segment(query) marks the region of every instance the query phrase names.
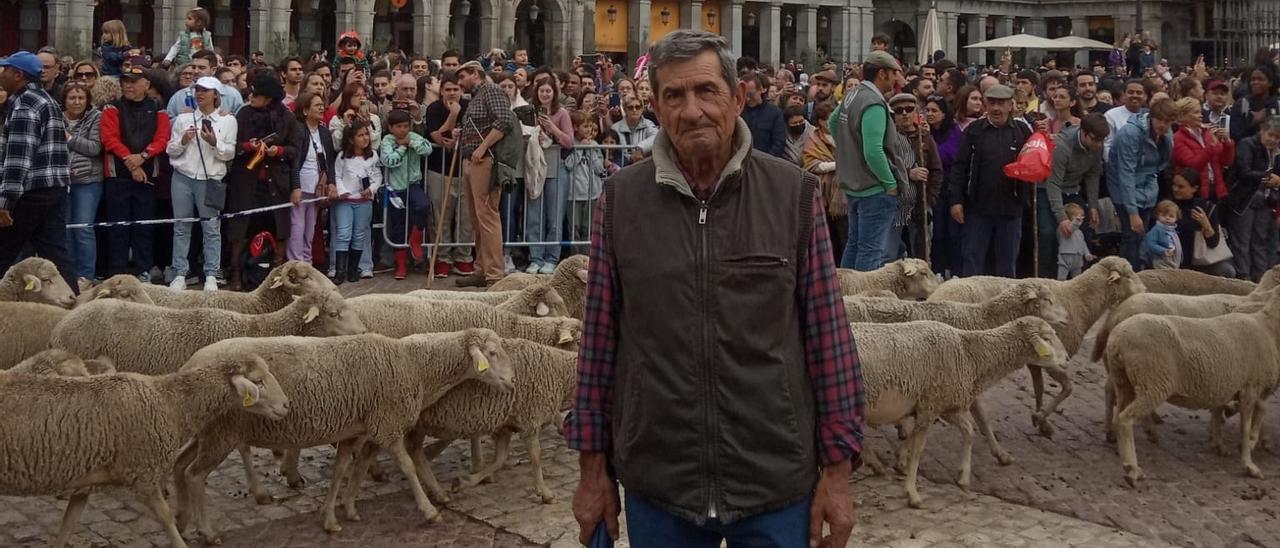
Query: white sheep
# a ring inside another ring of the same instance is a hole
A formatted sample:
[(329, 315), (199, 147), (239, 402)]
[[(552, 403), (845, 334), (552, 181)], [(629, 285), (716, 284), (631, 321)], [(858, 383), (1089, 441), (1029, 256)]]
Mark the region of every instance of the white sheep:
[(83, 360), (72, 353), (57, 349), (49, 349), (38, 353), (26, 359), (5, 371), (7, 373), (25, 373), (39, 375), (54, 375), (66, 377), (87, 377), (93, 375), (111, 374), (116, 372), (114, 365), (108, 360)]
[(575, 255), (565, 259), (558, 264), (554, 273), (550, 275), (535, 275), (523, 273), (516, 273), (508, 275), (487, 290), (492, 292), (516, 290), (545, 281), (550, 283), (565, 302), (571, 317), (582, 320), (585, 308), (585, 291), (589, 273), (589, 261), (586, 255)]
[(457, 331), (469, 328), (484, 328), (493, 330), (503, 337), (525, 339), (568, 350), (576, 350), (581, 336), (581, 322), (568, 317), (544, 318), (522, 316), (498, 310), (481, 302), (467, 301), (434, 301), (410, 296), (390, 294), (371, 294), (348, 299), (347, 303), (370, 332), (397, 338), (420, 333), (436, 333)]
[(199, 432), (173, 464), (180, 526), (193, 519), (206, 542), (217, 542), (218, 536), (210, 525), (205, 507), (204, 481), (231, 451), (243, 445), (285, 450), (338, 443), (332, 478), (322, 513), (325, 531), (334, 532), (342, 530), (333, 512), (339, 488), (350, 467), (353, 452), (367, 441), (391, 453), (408, 481), (420, 511), (428, 522), (440, 521), (440, 514), (427, 498), (417, 478), (412, 459), (404, 444), (405, 436), (416, 423), (421, 412), (461, 383), (474, 380), (510, 389), (514, 372), (502, 339), (490, 330), (473, 329), (454, 333), (415, 335), (398, 340), (375, 334), (319, 339), (292, 337), (227, 340), (201, 350), (184, 366), (183, 371), (207, 362), (238, 360), (261, 354), (268, 361), (280, 385), (290, 396), (290, 416), (275, 424), (242, 414), (224, 414)]
[[(965, 491), (970, 487), (973, 431), (968, 412), (982, 392), (1027, 363), (1058, 370), (1069, 357), (1052, 326), (1038, 317), (1024, 317), (993, 329), (977, 331), (959, 329), (937, 322), (912, 322), (904, 324), (852, 323), (851, 328), (858, 347), (867, 402), (866, 423), (871, 426), (894, 424), (913, 416), (915, 424), (907, 443), (906, 464), (906, 487), (911, 508), (922, 508), (922, 501), (916, 487), (916, 476), (928, 429), (936, 418), (943, 418), (960, 429), (963, 440), (959, 484)], [(864, 451), (863, 456), (877, 473), (883, 469), (873, 451)], [(899, 462), (904, 460), (900, 451)]]
[(142, 304), (148, 304), (155, 305), (154, 301), (147, 292), (146, 287), (151, 284), (144, 284), (133, 275), (121, 274), (109, 278), (101, 283), (81, 292), (77, 299), (76, 307), (98, 299), (109, 298)]
[(931, 270), (926, 261), (908, 258), (889, 263), (877, 270), (865, 272), (848, 269), (837, 269), (843, 295), (853, 296), (863, 292), (881, 289), (891, 291), (901, 299), (926, 299), (938, 286), (937, 277)]
[(305, 295), (279, 311), (263, 314), (248, 314), (216, 309), (176, 309), (144, 305), (114, 300), (98, 300), (73, 310), (53, 331), (51, 346), (68, 350), (82, 356), (105, 356), (112, 359), (121, 370), (153, 375), (176, 371), (196, 350), (220, 340), (239, 337), (265, 337), (295, 335), (321, 337), (365, 333), (364, 325), (336, 291)]
[[(1035, 278), (1031, 280), (1053, 290), (1061, 304), (1067, 309), (1070, 321), (1055, 328), (1069, 354), (1074, 355), (1078, 350), (1088, 330), (1105, 313), (1131, 296), (1145, 291), (1145, 287), (1126, 260), (1119, 257), (1105, 257), (1076, 278), (1066, 281)], [(982, 302), (992, 297), (1018, 281), (1010, 278), (979, 276), (953, 279), (942, 284), (929, 300), (947, 300), (961, 302)], [(1064, 399), (1072, 392), (1071, 378), (1063, 370), (1048, 370), (1049, 375), (1062, 387), (1059, 393), (1047, 406), (1043, 406), (1044, 386), (1041, 368), (1029, 367), (1036, 404), (1032, 419), (1042, 435), (1052, 436), (1054, 430), (1051, 423), (1042, 417), (1051, 416)], [(984, 421), (979, 404), (975, 409), (975, 420)]]
[(185, 548), (160, 488), (179, 449), (209, 421), (221, 417), (252, 414), (278, 420), (286, 414), (288, 400), (262, 360), (211, 363), (176, 373), (155, 377), (124, 373), (83, 378), (56, 377), (8, 373), (0, 375), (0, 460), (0, 496), (68, 495), (69, 500), (60, 529), (50, 546), (62, 547), (77, 525), (91, 491), (107, 487), (123, 487), (133, 492), (152, 510), (174, 547)]
[(276, 311), (290, 304), (295, 297), (318, 292), (336, 291), (336, 286), (325, 276), (308, 263), (300, 261), (289, 261), (273, 269), (260, 286), (251, 292), (219, 291), (177, 291), (164, 286), (147, 284), (145, 289), (157, 305), (168, 308), (186, 309), (191, 308), (206, 308), (227, 310), (247, 314), (263, 314)]
[(1105, 350), (1109, 381), (1115, 386), (1118, 412), (1114, 425), (1126, 480), (1131, 487), (1146, 476), (1137, 462), (1133, 433), (1134, 420), (1147, 417), (1166, 401), (1182, 408), (1210, 410), (1213, 445), (1221, 450), (1221, 412), (1235, 400), (1241, 417), (1241, 460), (1248, 474), (1256, 478), (1264, 477), (1252, 459), (1252, 450), (1260, 436), (1265, 401), (1280, 383), (1280, 349), (1276, 343), (1280, 329), (1280, 295), (1276, 295), (1261, 311), (1253, 313), (1231, 313), (1210, 318), (1195, 318), (1141, 314), (1126, 319), (1113, 329)]
[[(50, 347), (50, 339), (57, 324), (70, 313), (66, 309), (41, 303), (0, 301), (0, 369), (8, 368)], [(97, 299), (112, 298), (130, 302), (150, 302), (150, 298), (140, 290), (141, 283), (134, 276), (120, 275), (82, 293), (78, 300), (79, 303), (86, 303)]]
[(519, 290), (495, 292), (432, 290), (417, 290), (409, 292), (408, 295), (431, 300), (464, 300), (482, 302), (502, 310), (520, 315), (543, 317), (550, 316), (555, 317), (568, 316), (568, 311), (564, 300), (549, 282), (540, 282)]
[(12, 265), (0, 280), (0, 301), (34, 302), (69, 308), (73, 307), (76, 301), (74, 292), (62, 277), (53, 263), (47, 259), (31, 257)]
[(876, 289), (874, 290), (862, 291), (851, 297), (864, 298), (899, 299), (898, 295), (891, 291), (884, 289)]
[(1146, 269), (1137, 274), (1147, 288), (1147, 292), (1156, 293), (1186, 295), (1190, 296), (1219, 294), (1226, 295), (1247, 295), (1256, 290), (1256, 284), (1249, 281), (1212, 275), (1188, 269)]

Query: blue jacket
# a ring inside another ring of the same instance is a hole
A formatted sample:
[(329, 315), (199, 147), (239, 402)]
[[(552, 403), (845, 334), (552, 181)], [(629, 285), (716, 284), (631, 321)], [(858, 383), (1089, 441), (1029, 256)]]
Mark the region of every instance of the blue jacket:
[(1159, 173), (1170, 165), (1173, 138), (1171, 129), (1162, 136), (1158, 144), (1150, 135), (1149, 113), (1142, 113), (1131, 118), (1127, 124), (1118, 131), (1112, 144), (1107, 166), (1107, 179), (1110, 195), (1115, 204), (1129, 211), (1154, 207), (1158, 199)]
[(786, 123), (781, 109), (773, 103), (766, 101), (755, 107), (747, 106), (743, 109), (741, 116), (751, 130), (753, 147), (757, 150), (782, 158), (785, 151), (786, 141)]
[(1156, 222), (1154, 226), (1150, 229), (1144, 238), (1141, 249), (1141, 259), (1148, 261), (1153, 261), (1162, 257), (1170, 249), (1175, 248), (1175, 240), (1178, 238), (1176, 230), (1176, 226), (1167, 226), (1160, 222)]

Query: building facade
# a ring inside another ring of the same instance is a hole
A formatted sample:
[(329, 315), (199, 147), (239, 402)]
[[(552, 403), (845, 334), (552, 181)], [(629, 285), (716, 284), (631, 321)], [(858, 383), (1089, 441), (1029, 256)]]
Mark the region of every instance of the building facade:
[[(772, 0), (761, 2), (737, 0), (0, 0), (0, 52), (51, 44), (69, 54), (83, 58), (97, 42), (102, 21), (122, 18), (134, 44), (166, 50), (183, 26), (186, 11), (198, 5), (213, 14), (215, 44), (224, 52), (243, 54), (261, 49), (271, 58), (334, 49), (336, 36), (349, 28), (358, 31), (368, 47), (382, 49), (394, 41), (402, 50), (437, 55), (446, 49), (456, 49), (471, 57), (495, 48), (528, 48), (535, 63), (564, 64), (576, 54), (602, 52), (624, 61), (637, 59), (651, 43), (677, 28), (700, 28), (726, 36), (737, 52), (774, 65), (784, 61), (858, 60), (868, 51), (871, 35), (881, 31), (891, 36), (897, 55), (914, 60), (920, 31), (930, 8), (936, 8), (944, 54), (962, 62), (994, 63), (1000, 52), (965, 50), (964, 45), (1021, 32), (1051, 37), (1077, 34), (1112, 44), (1138, 27), (1136, 0)], [(1142, 0), (1142, 26), (1162, 47), (1160, 55), (1174, 63), (1188, 62), (1201, 53), (1218, 65), (1225, 56), (1240, 64), (1259, 47), (1280, 43), (1280, 0)], [(1083, 65), (1106, 58), (1106, 52), (1059, 53), (1062, 62)], [(1026, 61), (1038, 61), (1044, 52), (1028, 51)]]

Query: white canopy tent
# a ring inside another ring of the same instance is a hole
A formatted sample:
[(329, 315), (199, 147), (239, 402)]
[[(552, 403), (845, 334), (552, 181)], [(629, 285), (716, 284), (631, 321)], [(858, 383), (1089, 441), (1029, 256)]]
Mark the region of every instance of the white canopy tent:
[(1001, 37), (965, 46), (968, 49), (1043, 49), (1047, 50), (1054, 49), (1064, 49), (1063, 45), (1053, 40), (1028, 34), (1017, 34), (1009, 36)]
[(1083, 37), (1075, 36), (1064, 36), (1051, 41), (1060, 44), (1056, 47), (1050, 49), (1060, 49), (1077, 50), (1081, 49), (1090, 50), (1109, 51), (1115, 48), (1113, 45)]

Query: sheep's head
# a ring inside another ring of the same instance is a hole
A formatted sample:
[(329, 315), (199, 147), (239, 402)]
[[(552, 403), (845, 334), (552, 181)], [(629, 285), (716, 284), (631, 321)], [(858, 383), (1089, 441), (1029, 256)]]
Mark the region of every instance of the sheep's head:
[(60, 349), (49, 349), (40, 352), (26, 359), (9, 369), (14, 372), (24, 372), (37, 375), (48, 375), (68, 377), (86, 377), (91, 374), (84, 363), (76, 354)]
[(282, 290), (292, 295), (298, 296), (318, 292), (330, 291), (338, 289), (334, 283), (308, 263), (301, 261), (289, 261), (272, 270), (262, 284), (269, 290)]
[(264, 416), (273, 420), (281, 420), (288, 412), (289, 400), (271, 372), (265, 360), (255, 355), (251, 360), (230, 364), (229, 378), (231, 387), (235, 390), (237, 399), (245, 411)]
[(900, 297), (904, 299), (927, 299), (932, 292), (936, 290), (939, 284), (937, 277), (932, 271), (925, 260), (908, 258), (896, 262), (902, 274), (906, 291)]
[(523, 290), (534, 299), (535, 305), (535, 315), (539, 317), (559, 317), (568, 316), (568, 308), (560, 294), (549, 284), (543, 283), (528, 287)]
[(135, 276), (124, 274), (111, 277), (100, 284), (86, 291), (83, 291), (78, 299), (77, 306), (96, 300), (109, 298), (142, 304), (155, 305), (154, 301), (145, 290), (143, 285)]
[(466, 346), (472, 367), (468, 369), (468, 377), (504, 391), (512, 389), (515, 371), (512, 361), (503, 346), (501, 337), (491, 330), (485, 329), (470, 329), (463, 332), (462, 341)]
[(556, 343), (553, 347), (564, 350), (577, 352), (582, 334), (582, 322), (573, 318), (563, 317), (565, 318), (555, 318)]
[(1106, 294), (1109, 302), (1115, 305), (1133, 295), (1145, 292), (1147, 288), (1136, 274), (1127, 260), (1116, 256), (1110, 256), (1104, 258), (1091, 268), (1103, 269), (1107, 276), (1107, 286)]
[(1041, 318), (1029, 316), (1021, 318), (1017, 321), (1026, 341), (1034, 351), (1036, 358), (1029, 363), (1036, 366), (1059, 369), (1070, 359), (1070, 355), (1051, 325)]
[(367, 332), (366, 327), (355, 312), (336, 291), (323, 291), (304, 295), (296, 300), (290, 308), (300, 315), (304, 325), (302, 335), (324, 337), (362, 334)]
[(585, 285), (588, 279), (589, 263), (587, 255), (574, 255), (559, 263), (556, 270), (556, 275), (560, 275), (572, 277)]
[(1069, 314), (1058, 298), (1053, 290), (1041, 284), (1031, 281), (1021, 281), (1015, 287), (1015, 291), (1019, 291), (1024, 303), (1028, 304), (1028, 309), (1033, 311), (1033, 314), (1045, 320), (1054, 326), (1063, 326), (1069, 322)]
[(76, 302), (74, 292), (62, 277), (53, 263), (46, 259), (31, 257), (14, 265), (4, 274), (4, 283), (17, 287), (17, 301), (35, 302), (68, 308), (72, 308)]

